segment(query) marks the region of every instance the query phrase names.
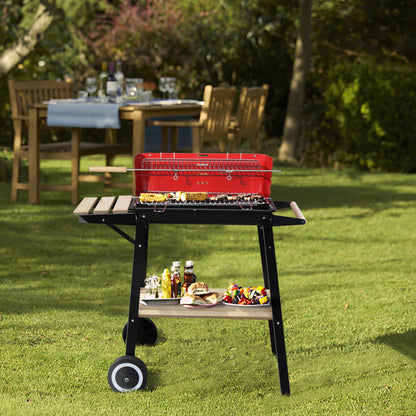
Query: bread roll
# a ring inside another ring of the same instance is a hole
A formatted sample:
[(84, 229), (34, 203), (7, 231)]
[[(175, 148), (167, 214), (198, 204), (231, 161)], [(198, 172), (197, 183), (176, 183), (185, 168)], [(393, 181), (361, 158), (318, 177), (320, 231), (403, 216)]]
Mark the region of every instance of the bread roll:
[(209, 291), (208, 285), (206, 283), (202, 282), (195, 282), (190, 285), (188, 289), (188, 293), (197, 295), (200, 294), (207, 294)]
[(203, 304), (207, 303), (204, 299), (199, 296), (194, 295), (190, 294), (187, 294), (181, 298), (180, 304), (185, 305), (196, 305)]
[(219, 295), (218, 293), (211, 293), (211, 294), (202, 297), (206, 303), (214, 304), (218, 303)]

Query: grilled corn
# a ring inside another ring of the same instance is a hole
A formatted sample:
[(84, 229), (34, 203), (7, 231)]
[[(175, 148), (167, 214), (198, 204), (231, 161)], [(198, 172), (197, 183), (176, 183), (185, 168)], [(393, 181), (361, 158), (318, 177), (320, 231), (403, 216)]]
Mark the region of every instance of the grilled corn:
[(141, 193), (140, 196), (140, 202), (163, 202), (167, 200), (167, 195), (162, 193)]
[(205, 192), (182, 192), (180, 196), (180, 198), (182, 202), (189, 201), (205, 201), (207, 198), (207, 193)]

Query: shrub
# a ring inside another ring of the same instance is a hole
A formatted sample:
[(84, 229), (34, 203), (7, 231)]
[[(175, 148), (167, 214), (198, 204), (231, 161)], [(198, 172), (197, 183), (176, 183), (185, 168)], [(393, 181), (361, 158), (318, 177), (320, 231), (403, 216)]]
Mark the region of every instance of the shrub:
[[(339, 64), (331, 70), (326, 78), (322, 95), (325, 112), (324, 118), (326, 126), (330, 125), (333, 130), (333, 136), (338, 145), (333, 157), (339, 161), (370, 170), (416, 172), (416, 147), (415, 143), (416, 135), (416, 101), (415, 97), (416, 71), (413, 67), (395, 66), (355, 62)], [(321, 123), (319, 128), (324, 128)]]

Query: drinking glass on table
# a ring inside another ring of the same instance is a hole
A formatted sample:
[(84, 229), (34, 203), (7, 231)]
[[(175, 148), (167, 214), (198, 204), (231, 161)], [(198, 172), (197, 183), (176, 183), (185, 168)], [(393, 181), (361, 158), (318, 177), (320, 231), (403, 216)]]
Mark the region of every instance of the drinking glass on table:
[(129, 101), (140, 101), (140, 93), (143, 89), (142, 85), (144, 80), (141, 78), (126, 78), (125, 87), (126, 100)]
[(165, 98), (166, 94), (169, 90), (169, 77), (161, 77), (159, 81), (159, 89), (162, 93), (163, 94), (163, 98)]
[(172, 77), (168, 77), (167, 80), (168, 80), (167, 83), (168, 96), (170, 99), (174, 99), (178, 98), (178, 95), (176, 89), (176, 78)]
[(96, 78), (91, 77), (87, 77), (89, 78), (86, 78), (86, 89), (90, 97), (92, 98), (93, 94), (96, 92), (97, 88), (97, 82)]
[(84, 90), (79, 90), (77, 95), (78, 97), (78, 101), (83, 102), (87, 102), (88, 94), (88, 92)]

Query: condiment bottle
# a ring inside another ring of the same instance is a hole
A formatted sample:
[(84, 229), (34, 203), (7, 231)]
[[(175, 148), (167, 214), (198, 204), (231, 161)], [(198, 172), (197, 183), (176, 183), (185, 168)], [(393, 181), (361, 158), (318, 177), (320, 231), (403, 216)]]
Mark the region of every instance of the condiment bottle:
[(175, 261), (172, 263), (172, 267), (175, 268), (176, 272), (177, 270), (180, 275), (180, 261)]
[(178, 274), (174, 266), (172, 266), (171, 269), (170, 279), (171, 285), (171, 298), (176, 298), (177, 296), (177, 278)]
[(171, 298), (171, 275), (168, 269), (164, 269), (164, 271), (162, 277), (161, 290), (162, 288), (162, 298), (164, 299)]
[(178, 298), (182, 296), (182, 285), (180, 273), (180, 262), (178, 261), (174, 262), (173, 262), (171, 270), (172, 270), (172, 274), (174, 274), (174, 278), (176, 283), (176, 296), (174, 297), (178, 297)]
[(187, 290), (190, 285), (196, 281), (196, 277), (194, 273), (193, 265), (193, 261), (186, 261), (186, 263), (184, 269), (184, 283), (183, 287), (184, 287), (183, 293), (187, 293)]

